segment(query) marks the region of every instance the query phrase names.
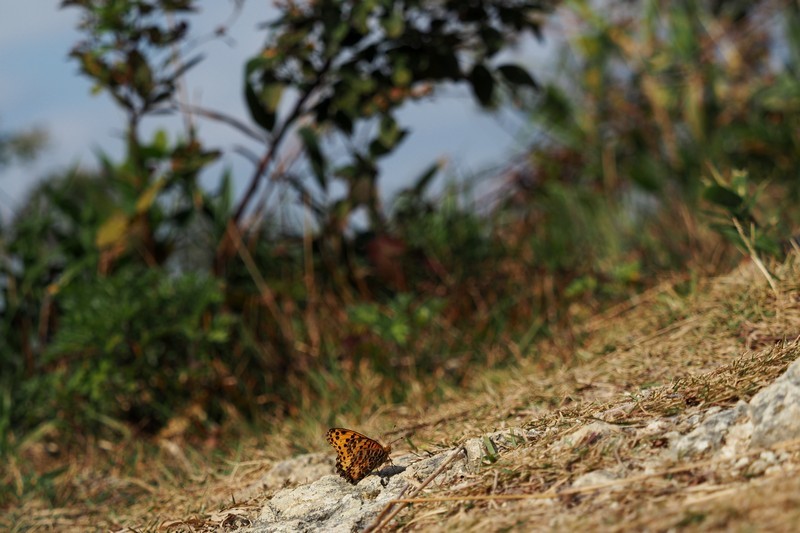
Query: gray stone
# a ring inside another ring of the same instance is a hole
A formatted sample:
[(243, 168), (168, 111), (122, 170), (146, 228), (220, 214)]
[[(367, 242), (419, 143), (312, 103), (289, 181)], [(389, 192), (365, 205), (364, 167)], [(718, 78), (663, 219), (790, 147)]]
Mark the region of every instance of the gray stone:
[(256, 532), (302, 532), (319, 531), (342, 532), (358, 531), (366, 527), (391, 500), (400, 496), (408, 484), (404, 480), (392, 478), (386, 487), (382, 487), (379, 476), (371, 476), (354, 486), (338, 476), (326, 476), (312, 484), (279, 491), (266, 505), (250, 530)]
[[(741, 402), (731, 409), (720, 411), (708, 416), (689, 433), (674, 440), (671, 450), (674, 459), (689, 457), (708, 452), (724, 457), (739, 455), (745, 448), (757, 449), (800, 438), (800, 360), (797, 360), (774, 382), (757, 393), (748, 404)], [(748, 467), (748, 472), (764, 472), (765, 462), (758, 460)], [(693, 423), (699, 419), (696, 414), (687, 419)]]
[(552, 444), (551, 451), (558, 452), (566, 448), (573, 448), (578, 446), (582, 443), (592, 439), (600, 439), (612, 434), (622, 431), (618, 426), (599, 421), (595, 421), (581, 427)]
[(750, 416), (754, 427), (750, 447), (768, 447), (781, 442), (800, 438), (800, 360), (796, 360), (789, 367), (786, 372), (773, 383), (756, 394), (750, 403)]
[(708, 452), (714, 452), (721, 448), (725, 442), (725, 438), (731, 426), (746, 417), (748, 413), (748, 405), (741, 402), (733, 408), (718, 412), (708, 417), (689, 433), (680, 437), (673, 443), (671, 451), (674, 458), (679, 459), (693, 456)]
[(302, 455), (278, 462), (260, 479), (248, 487), (237, 492), (234, 496), (236, 501), (244, 501), (259, 495), (270, 494), (279, 489), (290, 487), (311, 482), (334, 471), (334, 456), (328, 453), (312, 453)]
[[(354, 486), (337, 475), (327, 475), (310, 484), (277, 491), (267, 503), (249, 531), (258, 532), (360, 531), (370, 525), (391, 500), (401, 497), (408, 488), (416, 486), (434, 472), (452, 453), (452, 449), (421, 458), (411, 453), (394, 459), (393, 463), (384, 465)], [(463, 456), (453, 460), (443, 472), (433, 481), (434, 485), (442, 484), (449, 485), (460, 481), (466, 473), (466, 461)]]

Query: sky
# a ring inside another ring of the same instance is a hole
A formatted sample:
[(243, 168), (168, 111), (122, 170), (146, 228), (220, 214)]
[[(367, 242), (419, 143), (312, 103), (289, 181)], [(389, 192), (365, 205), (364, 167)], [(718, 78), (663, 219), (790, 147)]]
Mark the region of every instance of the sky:
[[(0, 132), (13, 132), (36, 126), (46, 130), (50, 138), (46, 149), (34, 164), (14, 165), (0, 169), (0, 219), (7, 220), (21, 204), (32, 186), (45, 177), (75, 165), (90, 168), (96, 165), (98, 150), (118, 159), (123, 155), (124, 115), (105, 93), (91, 94), (91, 81), (80, 75), (77, 63), (68, 57), (68, 52), (82, 36), (76, 29), (80, 10), (59, 8), (60, 0), (0, 0)], [(433, 162), (443, 158), (448, 162), (444, 175), (458, 179), (501, 164), (522, 151), (529, 143), (523, 115), (507, 110), (494, 114), (479, 110), (466, 87), (450, 87), (431, 100), (406, 106), (398, 116), (400, 124), (412, 132), (382, 166), (382, 193), (387, 197), (410, 182)], [(276, 15), (271, 0), (245, 0), (243, 10), (230, 28), (227, 39), (208, 40), (199, 49), (207, 58), (188, 73), (185, 87), (190, 103), (221, 111), (250, 123), (242, 95), (242, 68), (247, 59), (259, 52), (266, 35), (258, 26)], [(248, 144), (241, 134), (224, 125), (201, 119), (198, 123), (199, 138), (209, 147), (219, 147), (226, 153), (222, 161), (203, 174), (203, 185), (214, 188), (224, 167), (232, 168), (235, 191), (239, 196), (249, 181), (252, 165), (233, 153), (233, 147)], [(206, 36), (233, 13), (233, 0), (208, 0), (199, 3), (202, 10), (190, 19), (192, 36)], [(508, 56), (537, 73), (551, 46), (528, 39), (522, 47)], [(181, 117), (159, 117), (143, 124), (144, 136), (160, 127), (176, 133), (181, 130)]]

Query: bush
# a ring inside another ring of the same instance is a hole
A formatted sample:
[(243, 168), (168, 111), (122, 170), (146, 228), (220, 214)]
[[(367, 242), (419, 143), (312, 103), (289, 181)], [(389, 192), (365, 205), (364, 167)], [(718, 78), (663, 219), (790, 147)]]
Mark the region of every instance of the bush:
[(59, 420), (73, 428), (98, 429), (107, 420), (130, 421), (143, 430), (157, 429), (184, 407), (194, 402), (208, 404), (208, 394), (221, 385), (212, 359), (229, 340), (231, 321), (219, 308), (223, 298), (220, 284), (212, 278), (195, 274), (171, 274), (163, 270), (128, 267), (109, 276), (67, 286), (55, 298), (61, 317), (58, 329), (46, 351), (40, 374), (26, 380), (24, 388), (12, 387), (13, 400), (11, 422), (15, 428), (23, 430), (49, 419)]

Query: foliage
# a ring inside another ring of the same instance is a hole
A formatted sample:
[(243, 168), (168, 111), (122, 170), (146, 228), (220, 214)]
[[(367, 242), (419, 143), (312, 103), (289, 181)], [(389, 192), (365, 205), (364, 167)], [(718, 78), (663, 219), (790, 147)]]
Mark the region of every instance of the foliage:
[[(97, 84), (96, 89), (108, 91), (119, 106), (129, 114), (134, 123), (144, 114), (163, 110), (173, 96), (177, 80), (190, 68), (203, 58), (196, 56), (179, 64), (171, 51), (173, 47), (184, 42), (190, 25), (183, 19), (171, 24), (172, 16), (183, 16), (195, 10), (196, 3), (191, 0), (171, 0), (157, 1), (131, 0), (110, 2), (103, 0), (62, 0), (62, 7), (79, 7), (83, 16), (79, 26), (89, 37), (73, 48), (71, 55), (80, 62), (83, 73)], [(132, 124), (128, 134), (135, 135), (135, 124)], [(135, 149), (135, 138), (131, 138), (131, 149)]]
[(4, 132), (0, 131), (0, 169), (14, 161), (15, 159), (24, 162), (31, 161), (40, 153), (47, 143), (47, 135), (45, 131), (39, 128), (31, 128), (21, 132)]
[[(63, 0), (62, 6), (80, 10), (83, 39), (70, 52), (97, 91), (108, 93), (127, 116), (127, 152), (120, 163), (101, 155), (98, 173), (69, 172), (40, 186), (4, 236), (2, 251), (2, 365), (4, 378), (3, 431), (36, 427), (57, 406), (55, 418), (76, 428), (97, 427), (97, 421), (124, 420), (155, 431), (185, 405), (205, 402), (224, 377), (242, 384), (226, 398), (245, 413), (262, 404), (288, 405), (310, 390), (302, 384), (332, 350), (351, 327), (343, 315), (315, 330), (314, 321), (349, 300), (355, 309), (376, 309), (377, 303), (352, 299), (356, 293), (390, 295), (398, 288), (382, 278), (385, 249), (373, 243), (392, 241), (377, 199), (378, 160), (392, 151), (406, 134), (394, 115), (407, 99), (422, 97), (442, 82), (468, 82), (482, 106), (497, 105), (501, 85), (512, 91), (536, 85), (529, 74), (515, 65), (497, 63), (494, 58), (524, 30), (538, 30), (538, 20), (530, 15), (548, 7), (536, 2), (501, 0), (489, 2), (327, 2), (281, 5), (282, 16), (270, 26), (267, 47), (245, 66), (245, 100), (260, 133), (239, 124), (239, 130), (264, 141), (264, 156), (256, 162), (250, 190), (236, 207), (231, 201), (230, 174), (222, 176), (218, 190), (207, 192), (198, 186), (198, 176), (220, 153), (204, 147), (192, 128), (173, 140), (160, 130), (144, 141), (140, 130), (142, 119), (175, 111), (177, 84), (203, 57), (189, 54), (189, 23), (198, 3), (190, 0)], [(245, 226), (242, 216), (251, 206), (252, 192), (269, 172), (300, 193), (318, 215), (320, 234), (311, 241), (285, 235), (269, 224)], [(404, 326), (385, 321), (380, 341), (405, 347), (411, 327), (418, 328), (443, 305), (437, 298), (421, 305), (401, 296), (390, 314), (408, 315)], [(302, 176), (282, 175), (272, 164), (290, 135), (296, 135), (303, 146), (314, 187)], [(369, 209), (374, 239), (362, 239), (365, 247), (343, 238), (351, 212), (362, 205)], [(349, 185), (344, 199), (330, 202), (326, 195), (334, 178)], [(329, 152), (336, 135), (347, 144), (350, 160), (336, 160)], [(438, 167), (421, 176), (417, 193), (422, 194)], [(355, 321), (352, 328), (381, 328), (380, 324)], [(404, 263), (414, 262), (398, 238)], [(381, 371), (391, 373), (394, 365), (387, 357)], [(375, 128), (364, 143), (357, 133)], [(33, 401), (39, 409), (22, 410)], [(425, 255), (415, 243), (412, 253)]]
[(441, 302), (423, 302), (417, 307), (413, 306), (413, 295), (407, 294), (399, 294), (385, 307), (373, 302), (357, 304), (348, 309), (349, 321), (356, 330), (361, 329), (376, 335), (382, 340), (395, 344), (401, 348), (406, 347), (415, 330), (423, 326), (441, 311)]
[[(436, 83), (467, 82), (481, 106), (496, 105), (501, 84), (515, 90), (537, 86), (525, 69), (513, 64), (496, 65), (495, 56), (527, 30), (538, 32), (540, 22), (532, 15), (546, 8), (546, 3), (515, 0), (433, 2), (426, 0), (399, 1), (379, 0), (361, 1), (337, 0), (305, 3), (287, 2), (280, 18), (273, 23), (266, 47), (245, 68), (245, 95), (252, 119), (269, 135), (270, 144), (234, 218), (239, 219), (256, 188), (260, 173), (272, 159), (290, 128), (296, 128), (307, 155), (314, 186), (301, 179), (289, 182), (316, 207), (320, 225), (339, 235), (346, 225), (350, 212), (365, 206), (374, 230), (384, 229), (377, 193), (378, 161), (394, 150), (408, 133), (397, 121), (396, 112), (407, 100), (427, 95)], [(332, 206), (325, 206), (334, 177), (348, 189)], [(332, 143), (346, 148), (348, 156), (335, 158), (325, 150)]]
[[(205, 372), (197, 370), (197, 362), (212, 358), (211, 344), (224, 341), (225, 315), (220, 313), (221, 292), (217, 282), (200, 278), (195, 273), (177, 274), (137, 261), (120, 262), (104, 276), (96, 275), (106, 252), (97, 246), (97, 236), (120, 206), (118, 181), (74, 173), (66, 179), (47, 181), (34, 193), (3, 242), (1, 335), (0, 344), (0, 369), (7, 401), (0, 408), (4, 428), (29, 429), (48, 419), (68, 420), (80, 427), (95, 426), (101, 416), (135, 419), (129, 411), (136, 408), (140, 423), (165, 422), (164, 410), (179, 403), (174, 395), (186, 396), (187, 375), (175, 380), (166, 378), (170, 370), (179, 374), (193, 368), (189, 378), (204, 381)], [(147, 397), (151, 402), (145, 408), (139, 405)], [(151, 376), (162, 374), (155, 382)]]
[(217, 281), (195, 274), (175, 275), (156, 268), (127, 267), (111, 275), (66, 287), (57, 299), (62, 318), (57, 332), (45, 351), (43, 367), (51, 369), (41, 384), (45, 388), (36, 407), (25, 411), (18, 427), (27, 427), (55, 412), (55, 418), (78, 428), (96, 428), (106, 419), (129, 421), (141, 429), (159, 428), (175, 414), (172, 406), (187, 403), (209, 407), (209, 394), (222, 385), (212, 362), (217, 351), (214, 347), (227, 343), (231, 319), (219, 309), (223, 297)]
[(745, 252), (751, 251), (776, 256), (781, 253), (780, 239), (789, 235), (788, 230), (770, 213), (765, 214), (761, 208), (763, 204), (761, 194), (766, 184), (762, 184), (761, 190), (754, 189), (745, 171), (733, 171), (727, 179), (714, 168), (710, 168), (711, 177), (703, 192), (703, 197), (713, 207), (709, 217), (712, 227)]
[[(568, 49), (578, 57), (570, 83), (562, 89), (555, 85), (546, 86), (533, 116), (552, 140), (535, 151), (537, 174), (533, 184), (536, 190), (552, 180), (616, 194), (638, 189), (661, 199), (676, 195), (695, 205), (701, 196), (720, 207), (738, 209), (730, 204), (734, 197), (711, 174), (708, 168), (743, 169), (755, 185), (771, 182), (782, 191), (768, 198), (779, 201), (768, 207), (769, 216), (793, 217), (790, 207), (800, 192), (797, 158), (800, 148), (797, 96), (800, 92), (797, 73), (800, 51), (795, 34), (799, 16), (795, 6), (753, 4), (741, 9), (716, 10), (714, 3), (696, 2), (669, 3), (651, 0), (640, 10), (620, 7), (605, 15), (591, 8), (588, 2), (578, 1), (570, 3), (578, 28)], [(772, 27), (781, 28), (783, 48), (775, 43)], [(750, 200), (741, 197), (737, 205), (743, 208)], [(761, 21), (780, 22), (776, 27)]]
[(173, 110), (178, 80), (203, 59), (199, 54), (185, 60), (176, 54), (177, 47), (186, 44), (189, 27), (187, 16), (197, 8), (192, 0), (169, 0), (157, 1), (131, 0), (112, 2), (93, 0), (64, 0), (61, 6), (79, 8), (82, 16), (79, 27), (88, 37), (73, 48), (70, 55), (80, 63), (82, 72), (95, 83), (94, 91), (107, 91), (127, 116), (127, 156), (121, 164), (116, 164), (101, 155), (103, 187), (113, 187), (114, 208), (96, 231), (95, 240), (102, 253), (101, 271), (110, 270), (115, 262), (133, 257), (150, 265), (163, 265), (170, 257), (176, 241), (191, 223), (204, 194), (197, 182), (200, 171), (219, 156), (219, 151), (204, 149), (191, 128), (184, 139), (170, 140), (164, 131), (157, 131), (149, 142), (141, 141), (140, 122), (146, 116), (156, 116)]

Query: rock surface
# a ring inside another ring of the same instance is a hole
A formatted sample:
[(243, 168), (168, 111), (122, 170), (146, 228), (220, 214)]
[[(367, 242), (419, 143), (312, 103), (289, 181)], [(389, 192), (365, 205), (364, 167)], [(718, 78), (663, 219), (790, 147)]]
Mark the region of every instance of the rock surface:
[(777, 380), (760, 391), (748, 403), (740, 402), (732, 408), (715, 412), (711, 410), (705, 411), (705, 419), (687, 434), (674, 441), (671, 450), (673, 458), (691, 458), (706, 452), (718, 457), (730, 456), (748, 449), (757, 449), (800, 438), (800, 360), (795, 360)]
[(764, 447), (773, 445), (781, 442), (800, 438), (800, 359), (791, 364), (785, 373), (773, 383), (755, 395), (750, 404), (749, 415), (753, 425), (752, 435), (750, 443), (751, 447)]
[[(643, 467), (645, 472), (655, 472), (681, 462), (705, 458), (735, 459), (734, 468), (754, 477), (779, 469), (784, 454), (779, 450), (765, 450), (758, 454), (746, 453), (800, 438), (800, 360), (796, 360), (774, 383), (762, 389), (748, 403), (740, 402), (728, 410), (715, 407), (669, 417), (656, 417), (636, 427), (620, 427), (597, 419), (578, 428), (552, 443), (549, 449), (556, 452), (624, 434), (645, 439), (662, 439), (669, 444)], [(332, 471), (332, 454), (312, 454), (277, 464), (265, 478), (261, 486), (275, 491), (249, 530), (254, 532), (361, 531), (368, 527), (393, 499), (399, 498), (421, 483), (452, 455), (454, 450), (444, 450), (427, 456), (409, 455), (393, 458), (394, 465), (386, 465), (354, 486), (335, 475), (324, 475)], [(485, 461), (492, 462), (509, 450), (539, 439), (543, 434), (534, 430), (513, 428), (466, 440), (463, 451), (428, 487), (456, 488)], [(570, 486), (574, 489), (623, 480), (630, 474), (625, 464), (618, 469), (590, 471), (575, 478)], [(615, 418), (606, 412), (596, 417)], [(280, 489), (281, 483), (295, 486)]]
[[(393, 465), (385, 465), (354, 486), (337, 475), (325, 475), (310, 484), (278, 490), (266, 504), (249, 531), (255, 532), (303, 532), (320, 531), (343, 532), (363, 530), (371, 524), (391, 500), (402, 497), (410, 488), (418, 486), (436, 471), (452, 454), (454, 450), (445, 451), (422, 457), (410, 453), (393, 459)], [(457, 485), (468, 473), (473, 471), (484, 461), (511, 448), (519, 446), (534, 436), (535, 432), (514, 428), (467, 440), (463, 451), (431, 483), (429, 487)], [(268, 485), (270, 480), (286, 475), (287, 462), (281, 462), (268, 473), (262, 485)], [(323, 469), (328, 472), (333, 471), (332, 461)], [(298, 467), (305, 465), (309, 462), (298, 458)]]

